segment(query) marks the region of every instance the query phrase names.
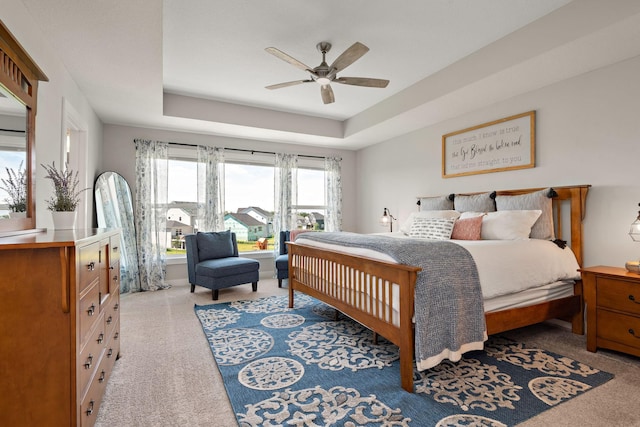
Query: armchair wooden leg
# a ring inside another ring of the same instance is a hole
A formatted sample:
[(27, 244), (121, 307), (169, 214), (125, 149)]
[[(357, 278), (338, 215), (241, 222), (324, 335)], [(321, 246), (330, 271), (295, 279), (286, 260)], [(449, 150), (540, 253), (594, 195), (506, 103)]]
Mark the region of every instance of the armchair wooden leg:
[(282, 288), (282, 279), (278, 279), (278, 287), (281, 288)]
[(219, 291), (218, 289), (214, 289), (213, 291), (212, 289), (212, 300), (218, 300), (219, 295)]
[(252, 285), (252, 291), (255, 292), (257, 291), (258, 282), (253, 282)]
[(195, 287), (195, 285), (193, 284), (191, 284), (191, 291), (189, 292), (194, 293)]

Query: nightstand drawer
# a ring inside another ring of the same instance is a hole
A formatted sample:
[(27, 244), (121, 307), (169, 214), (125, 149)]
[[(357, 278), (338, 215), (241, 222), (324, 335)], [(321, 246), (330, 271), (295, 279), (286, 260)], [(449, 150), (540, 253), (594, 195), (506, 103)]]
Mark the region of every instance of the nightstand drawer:
[(598, 277), (596, 282), (597, 292), (597, 306), (610, 308), (617, 311), (621, 311), (632, 314), (640, 315), (640, 285), (634, 282), (608, 278), (604, 277)]
[(597, 310), (598, 321), (597, 330), (597, 334), (598, 338), (614, 341), (631, 347), (640, 349), (640, 318), (612, 312), (605, 310)]

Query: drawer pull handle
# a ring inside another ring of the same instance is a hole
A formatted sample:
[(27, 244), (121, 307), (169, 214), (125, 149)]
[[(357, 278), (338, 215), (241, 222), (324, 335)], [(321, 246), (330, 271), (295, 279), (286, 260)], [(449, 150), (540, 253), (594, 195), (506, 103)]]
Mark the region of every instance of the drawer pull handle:
[(640, 336), (637, 336), (635, 333), (634, 329), (630, 328), (628, 331), (630, 335), (631, 334), (634, 338), (636, 338), (640, 339)]
[(110, 325), (111, 324), (113, 319), (112, 320), (112, 316), (109, 316), (106, 321), (107, 325)]
[(104, 382), (106, 375), (105, 371), (103, 371), (105, 370), (101, 371), (101, 374), (98, 380), (99, 384), (100, 383)]
[(116, 275), (114, 275), (113, 280), (115, 282), (119, 281), (118, 280), (118, 276)]
[(107, 356), (107, 358), (110, 358), (113, 354), (113, 350), (111, 347), (108, 351)]
[(640, 302), (636, 301), (635, 297), (633, 296), (635, 295), (630, 295), (629, 294), (628, 299), (631, 301), (637, 304), (640, 304)]
[(97, 339), (98, 344), (101, 344), (103, 342), (104, 338), (104, 334), (102, 333), (101, 332)]
[(95, 311), (95, 306), (93, 303), (87, 310), (87, 315), (92, 317)]
[(118, 246), (113, 246), (113, 251), (116, 252), (118, 251)]
[(88, 407), (86, 411), (86, 415), (88, 416), (91, 416), (93, 412), (94, 402), (92, 399), (89, 403)]
[(117, 331), (114, 335), (114, 340), (117, 340), (119, 338), (119, 334)]
[(93, 357), (92, 355), (89, 355), (87, 359), (87, 360), (84, 365), (85, 369), (90, 369), (92, 365)]
[(117, 302), (114, 306), (114, 311), (117, 311), (119, 309), (119, 305)]
[(95, 262), (91, 261), (93, 262), (90, 262), (87, 266), (88, 271), (94, 271), (95, 267)]

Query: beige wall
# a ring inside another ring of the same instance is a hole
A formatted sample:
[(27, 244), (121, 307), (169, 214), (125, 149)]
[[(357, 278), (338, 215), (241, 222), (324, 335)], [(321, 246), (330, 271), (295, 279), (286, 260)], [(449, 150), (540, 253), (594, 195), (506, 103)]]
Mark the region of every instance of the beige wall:
[[(357, 181), (359, 232), (379, 232), (378, 217), (385, 206), (402, 222), (416, 207), (415, 196), (436, 195), (460, 192), (584, 184), (592, 185), (587, 202), (587, 214), (584, 222), (585, 238), (585, 265), (606, 264), (621, 266), (628, 260), (640, 258), (640, 246), (633, 243), (627, 233), (637, 213), (640, 196), (640, 178), (638, 162), (640, 158), (640, 122), (638, 118), (640, 93), (640, 56), (544, 88), (411, 133), (359, 151), (357, 158)], [(537, 111), (536, 138), (536, 168), (443, 179), (441, 175), (441, 141), (444, 134), (531, 110)]]

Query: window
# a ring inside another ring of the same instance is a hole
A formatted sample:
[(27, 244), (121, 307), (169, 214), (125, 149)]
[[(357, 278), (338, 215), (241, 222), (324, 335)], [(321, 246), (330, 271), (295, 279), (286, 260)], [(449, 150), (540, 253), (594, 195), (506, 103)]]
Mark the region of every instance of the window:
[[(257, 243), (259, 239), (267, 238), (267, 249), (273, 249), (274, 180), (275, 176), (273, 155), (253, 154), (229, 151), (225, 153), (224, 178), (225, 216), (225, 228), (235, 232), (239, 251), (255, 251), (258, 247)], [(183, 226), (175, 236), (180, 240), (185, 238), (181, 235), (198, 231), (196, 222), (197, 210), (197, 181), (196, 150), (192, 148), (175, 148), (171, 147), (168, 168), (169, 181), (168, 194), (168, 219), (175, 220), (193, 228), (189, 229)], [(325, 200), (325, 179), (323, 159), (305, 159), (300, 161), (297, 177), (297, 204), (293, 207), (298, 216), (298, 228), (324, 230)], [(174, 249), (167, 255), (184, 255), (184, 250)], [(184, 247), (183, 242), (173, 242), (172, 247), (177, 248)]]
[(325, 184), (325, 170), (301, 168), (299, 166), (297, 174), (297, 204), (292, 207), (298, 215), (298, 228), (305, 229), (324, 230), (324, 216), (326, 211)]

